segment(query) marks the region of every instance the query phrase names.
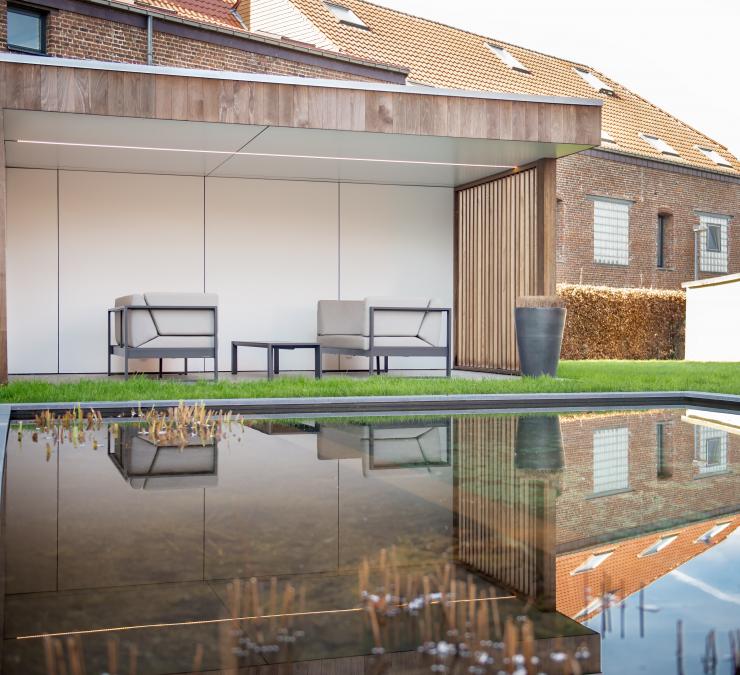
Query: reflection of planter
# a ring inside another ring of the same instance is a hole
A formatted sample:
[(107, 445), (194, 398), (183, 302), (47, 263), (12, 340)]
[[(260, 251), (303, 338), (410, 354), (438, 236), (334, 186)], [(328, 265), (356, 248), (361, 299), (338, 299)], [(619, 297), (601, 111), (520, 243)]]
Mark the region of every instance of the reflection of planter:
[(566, 315), (566, 308), (559, 306), (518, 306), (515, 310), (516, 336), (519, 353), (521, 371), (523, 375), (533, 376), (548, 375), (555, 378), (559, 361)]
[(517, 469), (529, 469), (553, 471), (561, 469), (563, 465), (563, 448), (559, 417), (555, 415), (534, 415), (520, 417), (518, 420), (515, 449), (515, 464)]

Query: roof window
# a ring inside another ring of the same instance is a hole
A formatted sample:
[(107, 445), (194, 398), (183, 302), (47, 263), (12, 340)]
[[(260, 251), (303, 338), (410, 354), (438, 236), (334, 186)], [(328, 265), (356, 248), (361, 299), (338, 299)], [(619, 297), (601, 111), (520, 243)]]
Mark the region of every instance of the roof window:
[(573, 69), (587, 84), (600, 93), (605, 93), (610, 95), (614, 94), (613, 88), (606, 84), (590, 71), (577, 67)]
[(513, 70), (525, 73), (531, 72), (515, 57), (503, 47), (490, 43), (486, 43), (487, 48), (491, 51), (506, 65)]
[(370, 29), (350, 8), (341, 5), (328, 2), (324, 2), (326, 6), (337, 19), (341, 23), (364, 29)]
[(714, 149), (700, 146), (695, 146), (703, 155), (718, 165), (728, 167), (732, 167), (731, 163), (715, 150)]
[(640, 133), (639, 136), (654, 148), (663, 154), (679, 156), (679, 153), (670, 146), (667, 142), (656, 136)]
[(594, 569), (603, 563), (613, 552), (613, 550), (612, 550), (592, 555), (571, 573), (573, 575), (580, 574)]

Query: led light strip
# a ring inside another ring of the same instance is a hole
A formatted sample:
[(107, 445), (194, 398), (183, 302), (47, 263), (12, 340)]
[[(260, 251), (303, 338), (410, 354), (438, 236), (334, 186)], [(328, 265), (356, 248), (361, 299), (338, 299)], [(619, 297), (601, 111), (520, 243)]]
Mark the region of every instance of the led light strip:
[(21, 144), (101, 149), (151, 151), (236, 156), (261, 157), (287, 159), (307, 159), (318, 160), (397, 164), (461, 167), (470, 168), (503, 169), (515, 169), (516, 165), (461, 163), (434, 161), (386, 159), (361, 157), (351, 157), (252, 152), (158, 147), (84, 143), (20, 139), (12, 141)]
[[(364, 612), (366, 608), (348, 608), (344, 609), (307, 611), (301, 612), (254, 616), (233, 617), (216, 619), (134, 625), (104, 628), (16, 636), (15, 640), (24, 640), (94, 634), (156, 628), (164, 628), (199, 625), (219, 624), (223, 623), (264, 619), (287, 618), (318, 615)], [(496, 601), (517, 598), (513, 595), (481, 598), (452, 600), (450, 604), (490, 601)], [(441, 604), (438, 599), (429, 604)], [(405, 604), (398, 607), (405, 607)]]

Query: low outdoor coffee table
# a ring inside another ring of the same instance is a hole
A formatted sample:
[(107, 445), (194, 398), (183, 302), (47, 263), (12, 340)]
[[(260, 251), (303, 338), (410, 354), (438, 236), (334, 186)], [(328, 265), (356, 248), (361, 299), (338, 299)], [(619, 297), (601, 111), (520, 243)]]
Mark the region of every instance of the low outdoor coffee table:
[(279, 374), (279, 355), (281, 350), (309, 349), (313, 349), (315, 354), (315, 379), (321, 379), (322, 374), (321, 351), (321, 347), (318, 343), (308, 342), (296, 342), (276, 341), (272, 342), (262, 341), (231, 341), (231, 370), (232, 374), (237, 374), (237, 348), (242, 347), (265, 348), (267, 353), (267, 374), (268, 380), (271, 380), (275, 374)]

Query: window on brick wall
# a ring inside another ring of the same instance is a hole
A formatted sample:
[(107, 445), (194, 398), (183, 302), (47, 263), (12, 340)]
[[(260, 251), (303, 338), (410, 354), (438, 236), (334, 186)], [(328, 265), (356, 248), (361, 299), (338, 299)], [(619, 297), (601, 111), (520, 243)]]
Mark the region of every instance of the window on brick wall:
[(728, 431), (706, 427), (696, 427), (695, 436), (694, 465), (698, 467), (700, 475), (710, 475), (727, 471), (728, 467)]
[(609, 429), (595, 430), (593, 434), (593, 492), (597, 495), (625, 490), (629, 489), (629, 432), (627, 427)]
[(671, 221), (671, 216), (668, 214), (659, 214), (657, 220), (656, 243), (656, 266), (659, 268), (667, 268), (669, 264), (668, 261), (668, 245)]
[(666, 479), (672, 477), (672, 471), (669, 453), (667, 430), (667, 423), (663, 422), (656, 423), (656, 474), (658, 479)]
[(728, 234), (729, 218), (725, 216), (709, 214), (699, 214), (700, 225), (706, 227), (706, 231), (700, 233), (700, 268), (702, 272), (719, 273), (726, 273), (728, 269)]
[(621, 200), (598, 197), (589, 197), (593, 203), (593, 224), (594, 262), (608, 264), (629, 265), (629, 208), (632, 202)]
[(34, 8), (18, 5), (7, 5), (7, 41), (8, 49), (12, 51), (20, 51), (29, 53), (42, 54), (46, 52), (45, 35), (46, 13)]

